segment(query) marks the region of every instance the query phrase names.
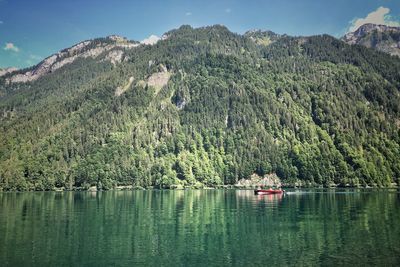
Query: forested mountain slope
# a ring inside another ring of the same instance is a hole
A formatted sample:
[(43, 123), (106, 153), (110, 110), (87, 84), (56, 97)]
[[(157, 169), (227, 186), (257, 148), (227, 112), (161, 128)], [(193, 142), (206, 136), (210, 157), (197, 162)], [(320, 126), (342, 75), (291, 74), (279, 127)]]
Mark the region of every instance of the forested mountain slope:
[[(243, 35), (234, 34), (222, 25), (195, 29), (184, 26), (165, 34), (164, 38), (153, 45), (128, 45), (109, 49), (88, 57), (78, 57), (69, 63), (32, 81), (16, 82), (11, 79), (15, 73), (9, 73), (0, 77), (0, 187), (4, 190), (51, 190), (57, 187), (69, 188), (96, 185), (100, 189), (109, 189), (117, 185), (126, 185), (168, 187), (179, 184), (184, 185), (211, 186), (234, 183), (255, 173), (262, 175), (275, 172), (285, 183), (293, 183), (299, 180), (311, 185), (319, 184), (387, 186), (400, 180), (400, 59), (360, 46), (351, 46), (330, 36), (294, 37), (277, 35), (270, 32), (249, 32)], [(111, 61), (109, 54), (118, 49), (118, 60)], [(106, 40), (100, 39), (95, 44), (101, 47)]]

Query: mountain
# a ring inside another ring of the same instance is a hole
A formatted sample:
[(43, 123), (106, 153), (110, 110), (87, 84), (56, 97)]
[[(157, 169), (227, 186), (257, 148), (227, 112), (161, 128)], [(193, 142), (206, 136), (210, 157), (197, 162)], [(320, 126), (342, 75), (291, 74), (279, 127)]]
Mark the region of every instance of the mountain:
[(344, 41), (349, 44), (354, 44), (366, 46), (366, 47), (375, 49), (382, 52), (388, 53), (392, 55), (400, 56), (400, 27), (392, 27), (384, 25), (368, 24), (364, 24), (355, 31), (347, 33), (342, 39)]
[(119, 38), (102, 38), (84, 42), (48, 58), (32, 68), (6, 74), (0, 77), (0, 187), (4, 190), (52, 190), (56, 188), (90, 188), (107, 189), (124, 185), (168, 188), (186, 186), (219, 186), (223, 184), (235, 184), (240, 180), (255, 176), (278, 177), (287, 185), (389, 186), (400, 181), (400, 59), (360, 46), (349, 45), (328, 35), (305, 37), (295, 37), (254, 30), (243, 35), (233, 33), (221, 25), (193, 29), (188, 25), (169, 31), (159, 40), (146, 44)]

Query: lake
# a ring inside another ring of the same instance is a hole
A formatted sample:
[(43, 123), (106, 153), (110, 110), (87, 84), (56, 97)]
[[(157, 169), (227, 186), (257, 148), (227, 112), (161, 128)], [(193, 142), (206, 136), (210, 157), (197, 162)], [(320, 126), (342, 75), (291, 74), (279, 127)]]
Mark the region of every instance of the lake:
[(308, 190), (292, 191), (285, 195), (257, 196), (250, 190), (167, 190), (88, 192), (54, 192), (0, 193), (0, 266), (208, 266), (310, 266), (365, 265), (400, 266), (400, 194), (395, 190), (354, 190)]

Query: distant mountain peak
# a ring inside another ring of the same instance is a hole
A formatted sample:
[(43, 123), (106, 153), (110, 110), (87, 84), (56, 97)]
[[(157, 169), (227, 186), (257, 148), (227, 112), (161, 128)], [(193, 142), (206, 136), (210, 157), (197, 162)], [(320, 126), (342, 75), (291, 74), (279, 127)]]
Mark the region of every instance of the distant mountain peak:
[(357, 37), (358, 38), (361, 38), (373, 32), (373, 31), (382, 32), (398, 32), (400, 31), (400, 27), (395, 27), (391, 26), (368, 23), (364, 24), (358, 28), (358, 29), (353, 32), (350, 32), (346, 34), (343, 38), (348, 40), (351, 41), (355, 41)]
[(355, 31), (371, 31), (376, 29), (379, 30), (383, 31), (391, 29), (398, 29), (399, 27), (385, 25), (379, 24), (367, 23), (362, 25)]
[(349, 32), (344, 37), (343, 35), (342, 40), (349, 44), (354, 45), (361, 45), (394, 55), (400, 56), (400, 27), (396, 27), (384, 25), (374, 24), (369, 23), (361, 26), (353, 32)]

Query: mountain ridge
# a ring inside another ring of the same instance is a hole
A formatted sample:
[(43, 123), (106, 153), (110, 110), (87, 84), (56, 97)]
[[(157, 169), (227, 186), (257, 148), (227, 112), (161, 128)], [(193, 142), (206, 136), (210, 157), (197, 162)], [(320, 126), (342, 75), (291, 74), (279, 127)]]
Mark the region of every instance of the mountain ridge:
[[(51, 55), (40, 62), (36, 65), (20, 70), (12, 67), (0, 71), (0, 77), (14, 72), (14, 75), (8, 75), (6, 80), (10, 83), (19, 82), (26, 82), (35, 80), (39, 77), (72, 62), (80, 57), (96, 57), (105, 52), (118, 48), (125, 49), (133, 48), (139, 45), (152, 45), (159, 41), (167, 38), (168, 34), (173, 34), (175, 29), (167, 32), (160, 38), (143, 42), (134, 41), (130, 41), (125, 37), (113, 35), (82, 41), (68, 48), (63, 49), (56, 53)], [(367, 23), (361, 26), (353, 32), (349, 32), (339, 39), (351, 45), (358, 44), (387, 53), (400, 56), (400, 27), (397, 27)], [(289, 36), (285, 34), (281, 35), (269, 30), (254, 29), (245, 32), (242, 36), (249, 37), (259, 44), (268, 45), (280, 38)], [(389, 44), (381, 45), (376, 43), (372, 44), (364, 39), (375, 31), (382, 33), (392, 33), (396, 34), (394, 44), (392, 40)], [(114, 64), (122, 60), (123, 51), (119, 50), (112, 52), (106, 60), (110, 60)], [(85, 54), (85, 47), (96, 43), (100, 47), (93, 48), (91, 52)], [(224, 25), (215, 25), (213, 26), (206, 26), (200, 28), (215, 27), (220, 27), (227, 29)], [(101, 45), (103, 41), (107, 45)], [(115, 43), (110, 45), (110, 41)], [(183, 27), (189, 26), (184, 24)]]
[[(184, 28), (193, 28), (188, 25), (183, 25), (178, 29), (173, 29), (163, 34), (161, 38), (153, 39), (149, 39), (157, 36), (153, 35), (141, 42), (129, 40), (125, 37), (117, 35), (111, 35), (104, 37), (100, 37), (79, 42), (67, 48), (61, 49), (60, 51), (49, 56), (44, 59), (37, 64), (23, 69), (19, 69), (12, 67), (3, 69), (0, 73), (0, 77), (5, 76), (10, 73), (14, 73), (13, 77), (8, 76), (6, 81), (10, 83), (19, 82), (27, 82), (35, 80), (41, 76), (72, 62), (79, 57), (86, 57), (90, 56), (95, 58), (102, 53), (117, 47), (130, 49), (141, 45), (154, 45), (158, 41), (167, 39), (169, 35), (173, 35), (178, 30), (182, 31)], [(93, 51), (92, 54), (86, 55), (79, 55), (79, 52), (86, 52), (85, 47), (93, 45), (93, 43), (102, 46), (102, 42), (108, 45), (110, 41), (115, 42), (113, 47), (102, 47), (102, 50)], [(274, 39), (278, 38), (280, 35), (268, 30), (267, 31), (257, 30), (252, 33), (249, 31), (244, 34), (249, 36), (254, 34), (270, 36)], [(218, 27), (223, 28), (229, 31), (228, 28), (223, 25), (218, 24), (216, 25), (200, 27), (199, 29), (202, 29)], [(73, 54), (77, 56), (76, 58), (66, 56), (69, 54)], [(121, 61), (120, 54), (113, 57), (118, 57), (117, 61)], [(56, 63), (55, 69), (50, 68)], [(64, 59), (66, 62), (59, 62)], [(16, 75), (15, 72), (19, 72)]]
[[(91, 40), (82, 41), (68, 48), (66, 48), (46, 58), (40, 62), (38, 64), (24, 70), (18, 71), (12, 71), (19, 73), (7, 76), (6, 81), (10, 83), (33, 81), (44, 75), (54, 71), (62, 67), (67, 64), (69, 64), (79, 58), (91, 57), (95, 58), (104, 53), (114, 50), (113, 52), (109, 54), (107, 59), (114, 63), (122, 61), (123, 49), (136, 47), (138, 44), (137, 42), (129, 41), (126, 38), (115, 35), (111, 35), (104, 38), (98, 38)], [(115, 48), (120, 48), (119, 50)]]

